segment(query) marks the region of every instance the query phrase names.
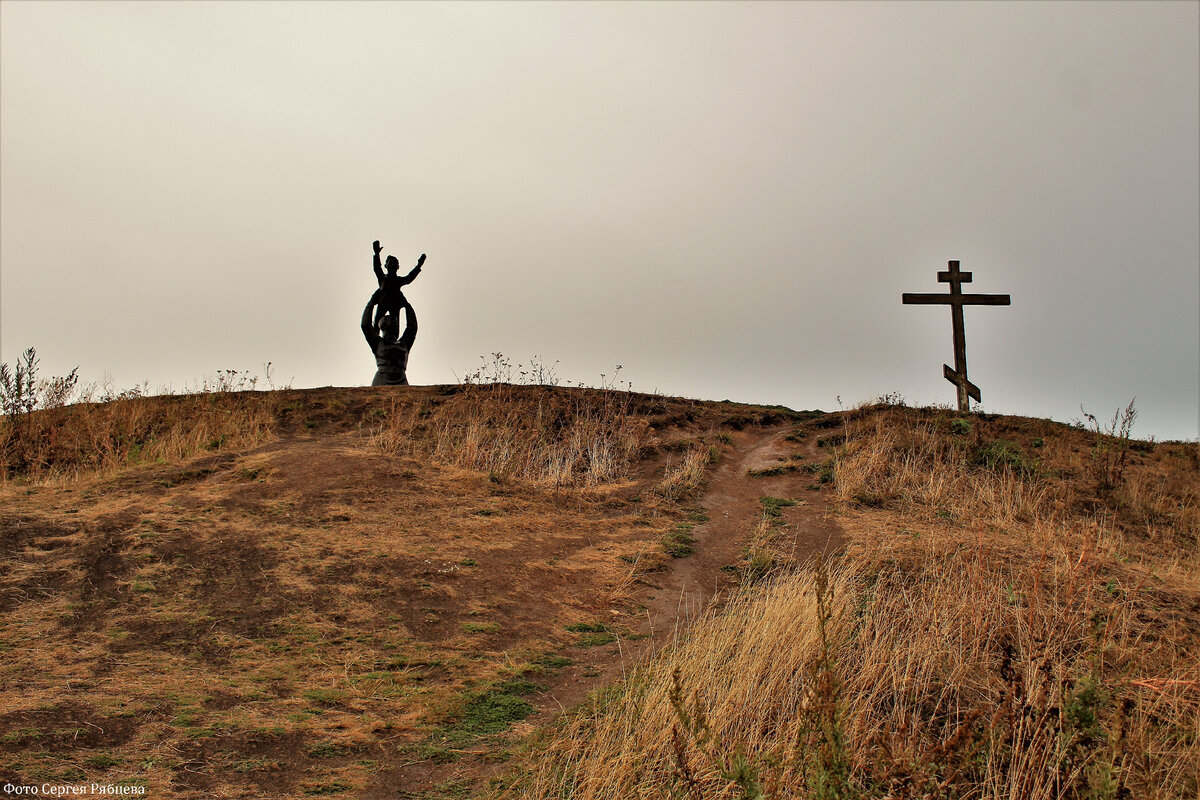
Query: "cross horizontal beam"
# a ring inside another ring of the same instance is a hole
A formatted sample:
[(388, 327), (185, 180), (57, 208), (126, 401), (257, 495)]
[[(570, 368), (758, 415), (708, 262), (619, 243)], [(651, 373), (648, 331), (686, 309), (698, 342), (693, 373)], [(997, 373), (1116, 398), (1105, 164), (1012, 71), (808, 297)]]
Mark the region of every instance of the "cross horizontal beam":
[(1011, 295), (989, 294), (959, 294), (937, 293), (902, 293), (902, 304), (937, 304), (960, 305), (1011, 305)]
[(969, 381), (965, 375), (957, 372), (948, 365), (944, 364), (944, 377), (957, 387), (959, 387), (971, 398), (979, 402), (981, 401), (981, 393), (978, 387)]

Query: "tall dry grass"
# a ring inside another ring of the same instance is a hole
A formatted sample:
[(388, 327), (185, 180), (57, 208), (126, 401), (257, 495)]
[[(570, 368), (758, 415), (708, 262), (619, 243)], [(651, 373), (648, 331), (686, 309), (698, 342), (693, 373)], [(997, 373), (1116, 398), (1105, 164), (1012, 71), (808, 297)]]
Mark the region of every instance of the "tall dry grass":
[[(840, 500), (873, 506), (892, 505), (908, 510), (924, 507), (958, 519), (981, 519), (1009, 525), (1064, 515), (1063, 497), (1056, 496), (1045, 482), (1033, 480), (1020, 464), (986, 463), (976, 442), (947, 434), (943, 421), (936, 419), (914, 419), (901, 414), (881, 414), (859, 421), (834, 459), (835, 487)], [(992, 467), (986, 474), (980, 467)]]
[(139, 463), (183, 458), (216, 449), (251, 445), (265, 440), (275, 431), (279, 401), (276, 393), (236, 392), (211, 392), (201, 394), (117, 399), (106, 402), (66, 405), (0, 418), (0, 479), (41, 479), (121, 468)]
[(775, 581), (761, 592), (739, 596), (722, 614), (704, 619), (690, 635), (629, 682), (619, 698), (570, 723), (508, 796), (529, 798), (752, 797), (975, 797), (979, 798), (1194, 797), (1200, 783), (1200, 663), (1196, 643), (1173, 640), (1178, 631), (1148, 635), (1143, 621), (1157, 603), (1149, 594), (1105, 592), (1104, 572), (1086, 552), (1079, 559), (1064, 551), (1041, 563), (1014, 564), (981, 546), (954, 547), (942, 542), (914, 546), (897, 562), (895, 553), (873, 548), (831, 567), (826, 577), (807, 571)]
[(677, 461), (670, 458), (664, 468), (664, 475), (655, 490), (668, 500), (675, 500), (700, 486), (705, 476), (707, 467), (713, 462), (713, 452), (709, 447), (693, 446), (682, 454)]
[[(1071, 524), (1082, 519), (1101, 528), (1112, 538), (1126, 538), (1152, 558), (1178, 558), (1200, 572), (1200, 445), (1194, 443), (1142, 444), (1142, 453), (1115, 471), (1103, 467), (1105, 456), (1121, 448), (1112, 437), (1093, 435), (1059, 426), (1034, 439), (1041, 445), (1030, 449), (999, 437), (978, 418), (968, 435), (955, 434), (950, 416), (928, 416), (911, 410), (882, 409), (863, 415), (846, 426), (846, 441), (834, 456), (835, 487), (840, 501), (849, 505), (890, 508), (921, 517), (935, 516), (954, 522), (979, 521), (1015, 532), (1054, 523)], [(1131, 452), (1128, 440), (1121, 453)]]
[[(165, 390), (163, 395), (151, 396), (147, 385), (116, 393), (109, 378), (104, 384), (78, 385), (78, 367), (64, 376), (40, 378), (36, 348), (28, 348), (12, 365), (0, 363), (0, 482), (12, 479), (40, 479), (114, 469), (147, 460), (171, 460), (230, 445), (255, 444), (274, 430), (279, 402), (277, 393), (253, 394), (259, 377), (247, 371), (221, 370), (213, 377), (205, 378), (194, 394), (175, 395)], [(270, 363), (265, 364), (266, 380), (273, 387)]]
[(1200, 599), (1197, 586), (1166, 582), (1124, 559), (1129, 545), (1104, 514), (1081, 514), (1064, 501), (1065, 494), (1015, 463), (991, 463), (933, 424), (900, 414), (878, 425), (867, 415), (851, 430), (837, 461), (837, 490), (849, 505), (888, 506), (884, 511), (852, 511), (876, 525), (837, 562), (776, 577), (734, 597), (720, 614), (712, 613), (620, 687), (565, 724), (503, 793), (507, 797), (588, 800), (661, 797), (726, 798), (1193, 798), (1200, 792), (1200, 635), (1189, 611)]
[(450, 396), (410, 406), (395, 400), (387, 411), (383, 425), (371, 441), (385, 452), (418, 456), (439, 463), (485, 472), (496, 479), (513, 478), (540, 486), (593, 486), (625, 479), (647, 439), (648, 422), (630, 412), (630, 394), (589, 390), (562, 390), (549, 387), (467, 383)]

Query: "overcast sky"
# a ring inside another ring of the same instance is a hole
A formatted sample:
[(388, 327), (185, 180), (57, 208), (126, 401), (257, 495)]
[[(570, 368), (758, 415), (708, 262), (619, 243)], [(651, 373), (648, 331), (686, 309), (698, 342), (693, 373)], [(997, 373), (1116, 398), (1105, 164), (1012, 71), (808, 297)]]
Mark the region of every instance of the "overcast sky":
[(1012, 294), (1012, 306), (966, 309), (969, 373), (988, 411), (1073, 419), (1086, 410), (1107, 416), (1137, 395), (1137, 436), (1196, 438), (1200, 389), (1200, 3), (932, 3), (209, 3), (1, 2), (0, 15), (0, 353), (7, 362), (36, 345), (46, 374), (79, 366), (83, 379), (181, 388), (223, 368), (263, 370), (297, 387), (369, 384), (375, 368), (358, 320), (376, 282), (369, 267), (375, 238), (407, 268), (425, 251), (425, 271), (406, 291), (421, 323), (408, 374), (412, 383), (451, 383), (492, 352), (557, 361), (563, 378), (597, 383), (619, 363), (637, 391), (828, 409), (896, 391), (913, 403), (954, 402), (940, 365), (953, 362), (948, 308), (901, 305), (901, 292), (946, 291), (935, 274), (954, 258), (976, 278), (967, 291)]

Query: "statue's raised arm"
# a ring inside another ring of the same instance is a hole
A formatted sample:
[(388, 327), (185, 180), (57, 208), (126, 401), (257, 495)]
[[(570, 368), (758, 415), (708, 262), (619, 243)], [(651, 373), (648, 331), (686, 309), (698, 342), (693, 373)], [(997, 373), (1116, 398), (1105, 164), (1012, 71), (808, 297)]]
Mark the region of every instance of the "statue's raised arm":
[(372, 319), (373, 311), (378, 304), (379, 290), (377, 290), (370, 299), (364, 310), (361, 321), (361, 328), (369, 346), (374, 350), (376, 347), (380, 337)]

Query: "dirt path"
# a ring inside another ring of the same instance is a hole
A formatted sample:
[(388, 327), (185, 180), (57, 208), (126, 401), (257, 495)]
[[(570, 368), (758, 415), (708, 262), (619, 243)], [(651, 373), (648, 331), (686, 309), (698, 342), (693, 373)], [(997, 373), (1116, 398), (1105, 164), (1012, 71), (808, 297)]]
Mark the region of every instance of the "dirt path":
[[(832, 518), (827, 488), (821, 488), (816, 475), (801, 466), (821, 463), (827, 455), (817, 446), (816, 433), (796, 440), (796, 426), (791, 423), (733, 431), (718, 466), (711, 472), (696, 503), (708, 519), (692, 528), (694, 553), (687, 557), (670, 559), (667, 570), (644, 575), (634, 599), (625, 610), (611, 609), (613, 630), (633, 631), (633, 636), (602, 647), (565, 646), (559, 653), (572, 661), (570, 665), (535, 678), (545, 689), (530, 698), (536, 712), (510, 730), (511, 737), (520, 738), (547, 724), (566, 711), (586, 701), (591, 691), (618, 682), (656, 648), (668, 643), (709, 608), (738, 587), (737, 573), (726, 568), (737, 565), (751, 536), (763, 515), (764, 496), (796, 501), (783, 509), (781, 536), (775, 543), (798, 563), (819, 558), (840, 548), (842, 534)], [(507, 767), (487, 758), (496, 745), (481, 743), (453, 764), (410, 763), (389, 771), (389, 778), (376, 786), (403, 786), (415, 792), (400, 797), (424, 797), (421, 791), (442, 782), (495, 776)], [(785, 465), (780, 475), (751, 476), (750, 471)], [(628, 608), (639, 609), (633, 617)]]
[(721, 567), (736, 564), (750, 534), (762, 513), (761, 497), (769, 493), (764, 479), (749, 478), (749, 470), (769, 467), (790, 451), (785, 438), (791, 428), (774, 428), (739, 432), (733, 436), (732, 452), (727, 453), (710, 479), (700, 505), (710, 519), (694, 529), (696, 554), (691, 557), (675, 560), (649, 605), (651, 625), (656, 639), (664, 634), (669, 637), (676, 627), (696, 618), (721, 591), (736, 585), (736, 581)]
[(550, 684), (534, 703), (539, 711), (518, 728), (526, 732), (546, 723), (563, 711), (585, 700), (589, 692), (623, 678), (650, 651), (667, 643), (739, 584), (736, 575), (725, 568), (736, 565), (763, 512), (762, 498), (770, 496), (796, 500), (796, 505), (784, 509), (784, 547), (798, 563), (819, 558), (840, 548), (842, 535), (832, 517), (826, 489), (817, 489), (814, 474), (798, 468), (770, 477), (751, 477), (750, 471), (776, 466), (795, 453), (804, 457), (794, 464), (818, 463), (824, 456), (812, 436), (796, 442), (786, 439), (795, 429), (791, 424), (734, 431), (720, 463), (708, 479), (699, 502), (709, 519), (690, 531), (696, 539), (692, 556), (672, 559), (667, 571), (645, 575), (639, 602), (644, 609), (636, 620), (614, 616), (614, 621), (628, 626), (642, 638), (622, 640), (616, 648), (566, 648), (562, 653), (576, 663), (543, 683)]

